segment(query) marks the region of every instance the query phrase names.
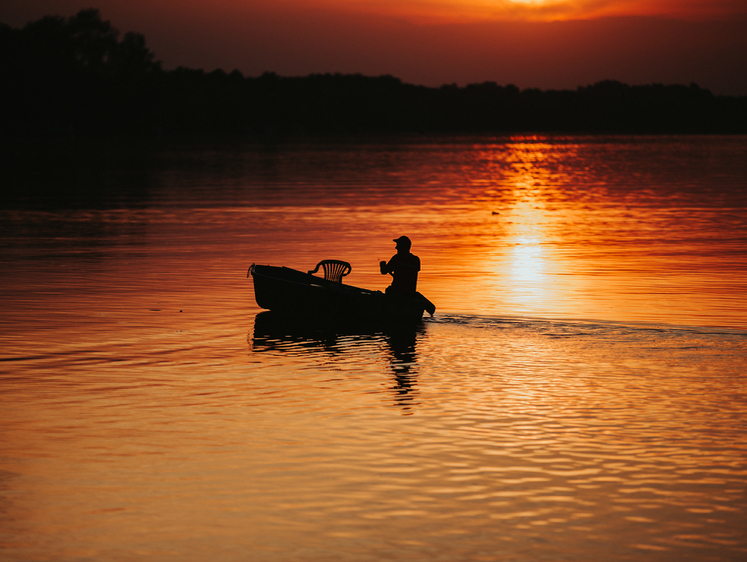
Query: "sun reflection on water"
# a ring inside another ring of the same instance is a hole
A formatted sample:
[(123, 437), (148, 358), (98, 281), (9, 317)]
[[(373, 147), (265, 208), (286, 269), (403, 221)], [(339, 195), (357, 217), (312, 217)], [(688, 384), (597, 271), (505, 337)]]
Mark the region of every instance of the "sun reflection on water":
[(512, 276), (515, 282), (537, 284), (543, 281), (544, 264), (543, 257), (543, 250), (535, 241), (519, 239), (516, 246), (512, 247)]
[(547, 209), (546, 195), (553, 179), (547, 161), (546, 153), (548, 146), (541, 142), (526, 142), (525, 138), (507, 145), (508, 149), (503, 156), (505, 190), (510, 194), (509, 203), (502, 208), (498, 218), (505, 227), (495, 245), (497, 249), (489, 258), (489, 269), (496, 272), (500, 287), (496, 287), (503, 295), (503, 299), (515, 309), (527, 311), (536, 309), (539, 304), (551, 299), (550, 254), (548, 246), (554, 221)]

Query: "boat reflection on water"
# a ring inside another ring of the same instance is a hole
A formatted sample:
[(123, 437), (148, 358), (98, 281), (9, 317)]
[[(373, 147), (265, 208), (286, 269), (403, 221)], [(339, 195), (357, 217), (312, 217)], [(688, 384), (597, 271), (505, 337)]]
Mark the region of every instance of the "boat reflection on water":
[(348, 356), (371, 365), (371, 349), (375, 350), (374, 360), (384, 358), (394, 379), (394, 386), (389, 387), (399, 405), (406, 409), (414, 405), (414, 398), (417, 392), (417, 356), (416, 347), (418, 338), (425, 334), (426, 328), (424, 323), (413, 324), (405, 323), (401, 325), (360, 322), (333, 323), (302, 317), (289, 316), (269, 311), (264, 311), (256, 315), (250, 343), (252, 351), (256, 353), (272, 352), (297, 356), (320, 353), (333, 356)]

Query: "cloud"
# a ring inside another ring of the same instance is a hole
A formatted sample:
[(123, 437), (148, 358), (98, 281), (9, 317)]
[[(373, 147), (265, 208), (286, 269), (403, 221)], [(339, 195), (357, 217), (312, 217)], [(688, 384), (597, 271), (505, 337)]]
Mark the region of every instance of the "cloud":
[(295, 0), (304, 5), (324, 5), (339, 11), (351, 13), (365, 13), (393, 17), (420, 24), (481, 22), (490, 21), (560, 21), (574, 19), (587, 19), (614, 16), (658, 16), (682, 19), (722, 19), (731, 15), (747, 13), (747, 2), (743, 0), (449, 0), (313, 0)]

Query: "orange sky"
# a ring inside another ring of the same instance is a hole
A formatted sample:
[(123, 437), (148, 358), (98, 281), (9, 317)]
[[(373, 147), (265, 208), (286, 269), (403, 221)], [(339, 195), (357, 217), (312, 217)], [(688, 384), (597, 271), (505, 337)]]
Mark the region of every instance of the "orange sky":
[(86, 7), (95, 7), (120, 30), (143, 32), (148, 44), (167, 69), (178, 67), (237, 69), (251, 77), (270, 70), (286, 76), (331, 72), (395, 75), (406, 82), (434, 86), (455, 82), (461, 85), (486, 81), (527, 87), (571, 89), (610, 78), (631, 84), (656, 83), (696, 83), (719, 94), (747, 95), (747, 0), (81, 0), (11, 0), (0, 5), (0, 21), (17, 27), (47, 14), (71, 15)]
[(336, 10), (401, 17), (416, 23), (444, 23), (517, 20), (548, 21), (595, 18), (609, 16), (658, 16), (695, 19), (714, 17), (724, 17), (746, 11), (747, 4), (740, 0), (526, 0), (288, 0), (288, 5), (325, 6)]

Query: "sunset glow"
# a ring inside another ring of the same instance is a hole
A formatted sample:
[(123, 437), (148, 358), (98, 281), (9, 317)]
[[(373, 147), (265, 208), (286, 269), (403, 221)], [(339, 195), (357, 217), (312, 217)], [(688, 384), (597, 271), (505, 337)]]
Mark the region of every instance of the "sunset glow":
[(141, 33), (165, 69), (190, 68), (236, 70), (253, 77), (269, 71), (284, 76), (304, 76), (316, 73), (362, 74), (369, 76), (392, 75), (407, 83), (436, 87), (454, 83), (461, 85), (491, 81), (525, 88), (572, 89), (609, 79), (631, 84), (697, 84), (717, 94), (747, 95), (747, 5), (741, 0), (350, 0), (220, 0), (210, 3), (199, 0), (128, 0), (29, 0), (0, 6), (0, 22), (17, 28), (51, 14), (68, 17), (93, 5), (116, 29)]
[[(424, 3), (415, 0), (372, 2), (350, 0), (326, 0), (330, 8), (346, 11), (371, 13), (383, 16), (403, 17), (417, 24), (516, 20), (531, 21), (561, 21), (616, 16), (651, 16), (689, 19), (710, 18), (721, 18), (746, 12), (744, 4), (737, 1), (711, 2), (703, 0), (687, 0), (680, 2), (669, 0), (438, 0)], [(307, 0), (295, 0), (300, 4), (311, 6)]]

